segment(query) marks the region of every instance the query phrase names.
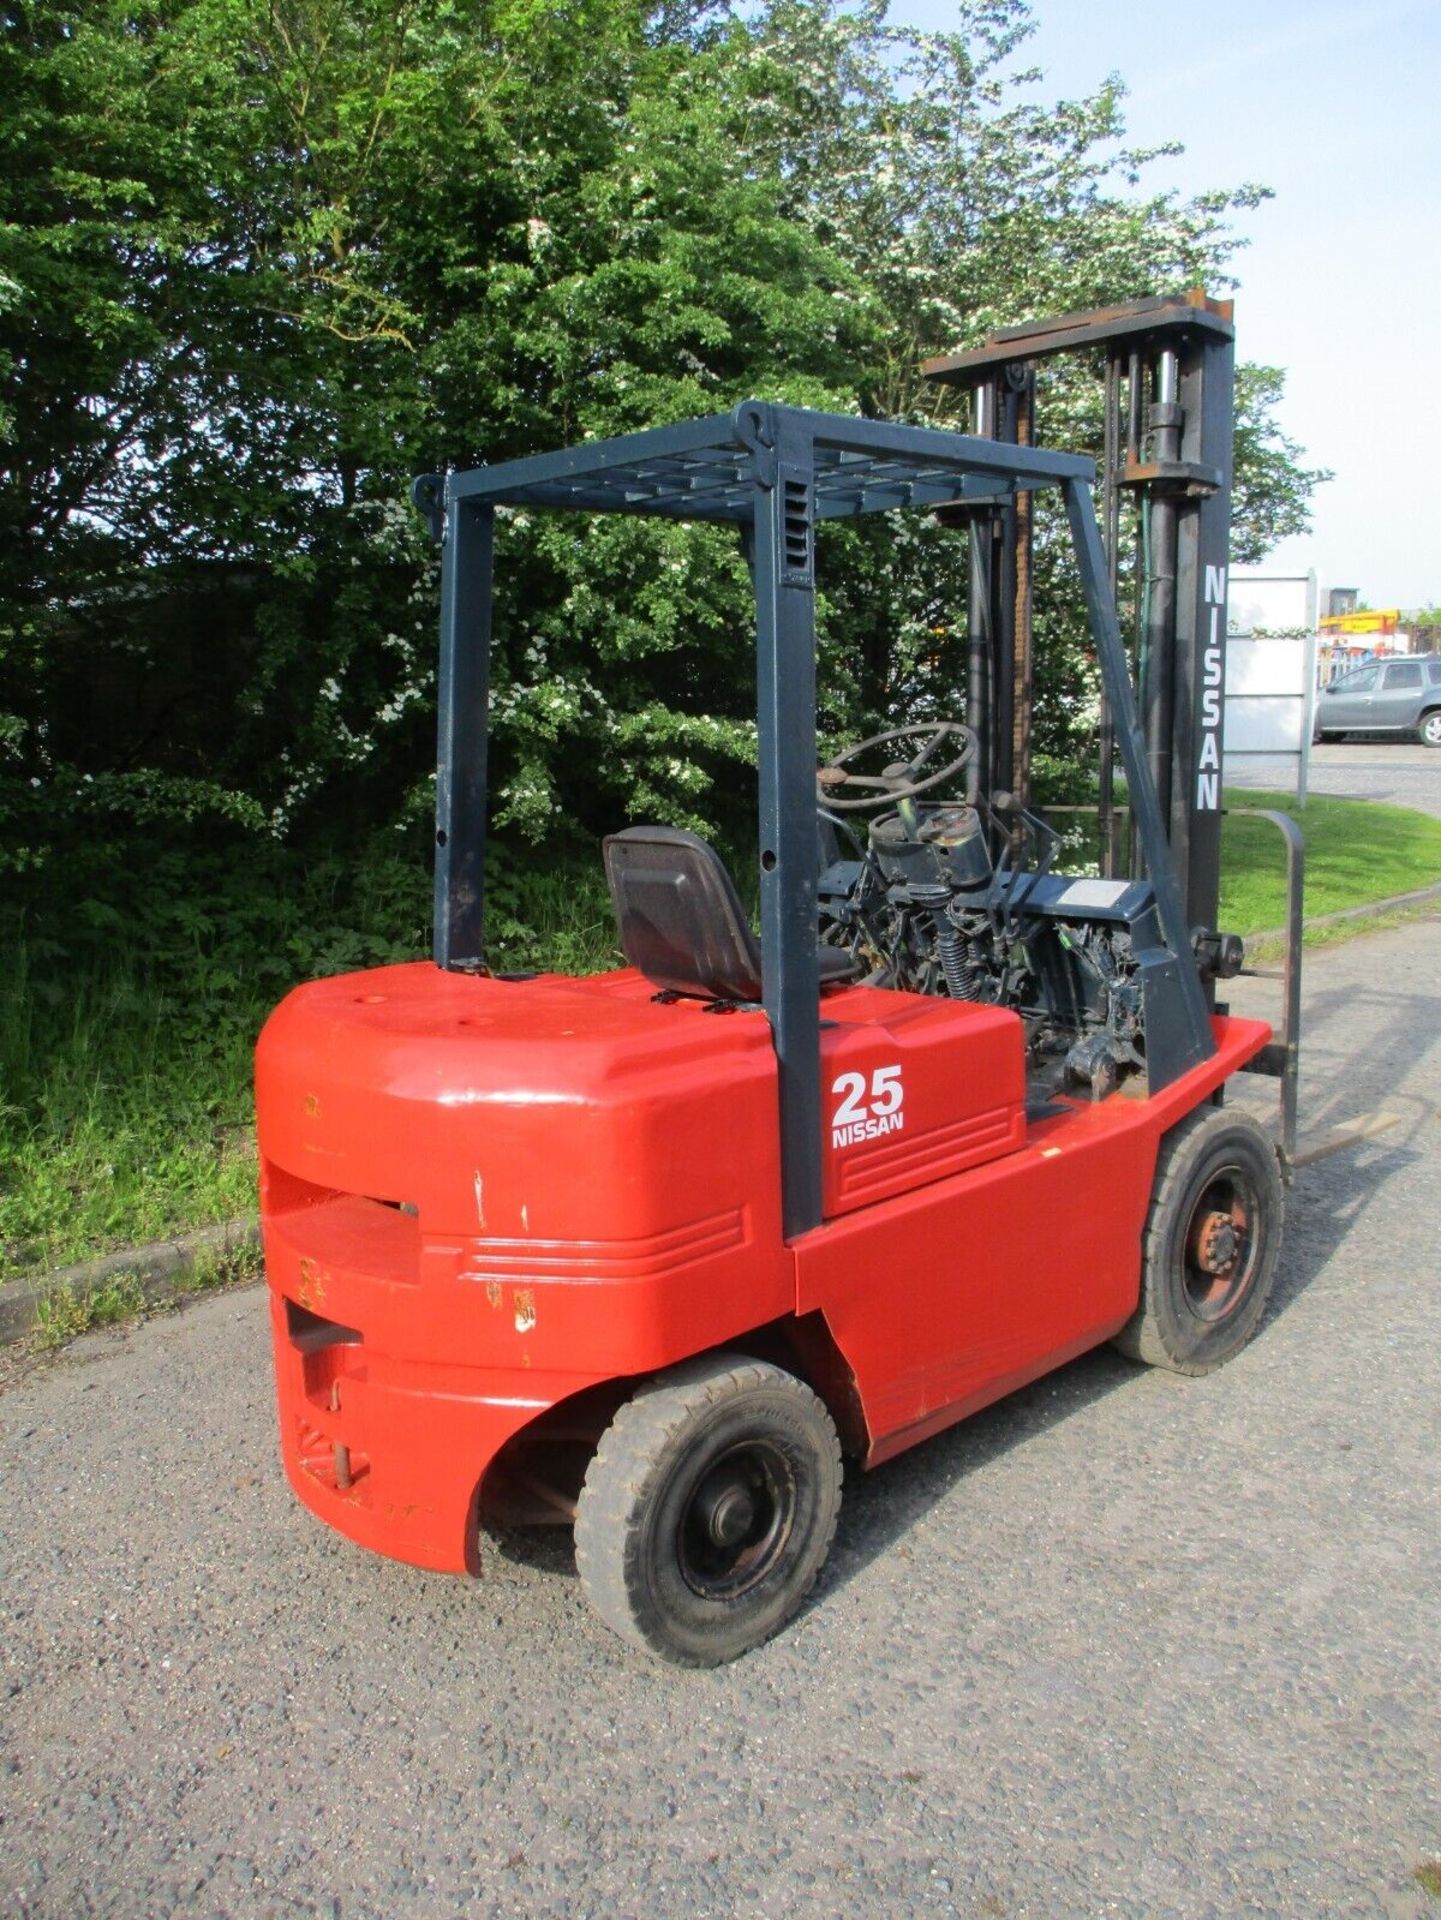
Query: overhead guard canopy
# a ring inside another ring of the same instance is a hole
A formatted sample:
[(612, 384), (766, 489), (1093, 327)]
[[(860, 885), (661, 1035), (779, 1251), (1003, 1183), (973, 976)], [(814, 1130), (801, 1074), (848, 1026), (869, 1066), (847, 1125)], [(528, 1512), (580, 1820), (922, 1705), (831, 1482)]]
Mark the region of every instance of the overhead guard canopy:
[[(774, 485), (777, 450), (786, 440), (802, 439), (809, 444), (814, 488), (812, 518), (837, 518), (910, 506), (925, 508), (981, 497), (1004, 497), (1019, 489), (1095, 477), (1091, 460), (1044, 449), (1004, 447), (965, 435), (747, 400), (731, 412), (449, 475), (444, 502), (637, 513), (681, 520), (750, 521), (757, 489)], [(416, 483), (416, 504), (433, 515), (435, 479), (429, 475)]]

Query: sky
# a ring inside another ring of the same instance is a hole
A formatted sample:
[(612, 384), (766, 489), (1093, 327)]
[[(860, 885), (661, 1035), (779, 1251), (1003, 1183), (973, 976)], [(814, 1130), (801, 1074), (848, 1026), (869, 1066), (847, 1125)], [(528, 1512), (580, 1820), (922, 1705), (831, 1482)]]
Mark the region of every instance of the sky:
[[(1255, 181), (1274, 189), (1275, 197), (1234, 222), (1249, 244), (1233, 261), (1238, 357), (1281, 367), (1288, 376), (1279, 424), (1305, 450), (1306, 464), (1333, 469), (1336, 478), (1314, 495), (1313, 532), (1283, 543), (1264, 563), (1268, 573), (1317, 573), (1321, 587), (1350, 586), (1372, 607), (1441, 604), (1441, 169), (1441, 7), (1433, 0), (1208, 0), (1190, 6), (1147, 0), (1032, 0), (1036, 27), (1021, 64), (1043, 67), (1048, 98), (1090, 93), (1113, 71), (1126, 82), (1126, 144), (1184, 143), (1184, 157), (1157, 163), (1144, 180), (1190, 193)], [(954, 26), (955, 8), (944, 0), (892, 0), (892, 21), (936, 31)]]

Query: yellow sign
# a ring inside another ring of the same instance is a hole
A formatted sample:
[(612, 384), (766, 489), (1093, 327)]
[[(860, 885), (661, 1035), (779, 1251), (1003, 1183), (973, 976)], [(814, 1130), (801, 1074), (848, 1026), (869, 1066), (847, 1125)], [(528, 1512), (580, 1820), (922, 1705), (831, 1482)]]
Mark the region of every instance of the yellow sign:
[(1360, 611), (1343, 615), (1324, 616), (1319, 623), (1321, 631), (1333, 634), (1387, 634), (1396, 632), (1400, 617), (1399, 609)]

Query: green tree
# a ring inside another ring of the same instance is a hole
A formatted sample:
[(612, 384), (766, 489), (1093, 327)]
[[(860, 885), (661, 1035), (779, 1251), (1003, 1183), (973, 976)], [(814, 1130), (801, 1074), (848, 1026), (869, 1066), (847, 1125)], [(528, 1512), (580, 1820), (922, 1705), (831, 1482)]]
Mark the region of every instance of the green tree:
[(1281, 369), (1245, 363), (1237, 368), (1235, 447), (1236, 482), (1233, 503), (1231, 549), (1234, 564), (1255, 565), (1282, 540), (1310, 529), (1310, 495), (1332, 477), (1328, 470), (1304, 466), (1302, 447), (1282, 432), (1274, 416), (1284, 394), (1285, 376)]
[[(953, 399), (918, 379), (918, 359), (1030, 314), (1180, 287), (1225, 271), (1232, 217), (1259, 189), (1181, 197), (1143, 191), (1146, 156), (1120, 150), (1120, 83), (1044, 110), (1016, 92), (1031, 15), (1023, 0), (967, 0), (944, 37), (890, 29), (882, 5), (779, 0), (754, 12), (621, 0), (7, 0), (0, 53), (0, 635), (8, 692), (0, 742), (12, 859), (40, 859), (55, 837), (210, 812), (330, 841), (425, 812), (431, 752), (434, 562), (404, 496), (409, 475), (726, 407), (748, 394), (918, 418), (952, 418)], [(524, 836), (647, 810), (699, 821), (724, 816), (751, 745), (749, 639), (739, 555), (715, 530), (512, 517), (506, 525), (495, 700), (497, 816)], [(838, 731), (944, 695), (953, 680), (965, 544), (922, 522), (827, 531), (823, 602), (827, 716)], [(1237, 516), (1246, 548), (1295, 526), (1314, 480), (1273, 423), (1279, 376), (1263, 368), (1243, 381)], [(1095, 392), (1078, 376), (1045, 423), (1052, 443), (1084, 445), (1094, 430)]]

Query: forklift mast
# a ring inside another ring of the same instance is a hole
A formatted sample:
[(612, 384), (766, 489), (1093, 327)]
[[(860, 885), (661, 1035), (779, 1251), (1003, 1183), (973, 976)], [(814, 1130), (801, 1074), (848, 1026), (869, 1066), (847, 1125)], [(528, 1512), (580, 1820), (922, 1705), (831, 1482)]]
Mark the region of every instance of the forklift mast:
[[(1036, 445), (1037, 369), (1067, 354), (1100, 356), (1104, 366), (1104, 448), (1099, 472), (1100, 524), (1111, 598), (1116, 596), (1120, 556), (1122, 494), (1134, 493), (1137, 507), (1137, 685), (1148, 767), (1163, 816), (1188, 927), (1215, 927), (1219, 894), (1222, 732), (1234, 393), (1233, 305), (1196, 293), (1059, 316), (997, 331), (979, 348), (925, 362), (925, 374), (974, 395), (973, 432), (983, 438), (1022, 447)], [(981, 740), (972, 782), (977, 791), (1007, 790), (1029, 803), (1032, 683), (1032, 502), (1028, 493), (945, 509), (945, 517), (969, 522), (972, 553), (967, 719)], [(1118, 715), (1103, 683), (1099, 805), (1102, 872), (1114, 877), (1124, 861), (1115, 788)]]

